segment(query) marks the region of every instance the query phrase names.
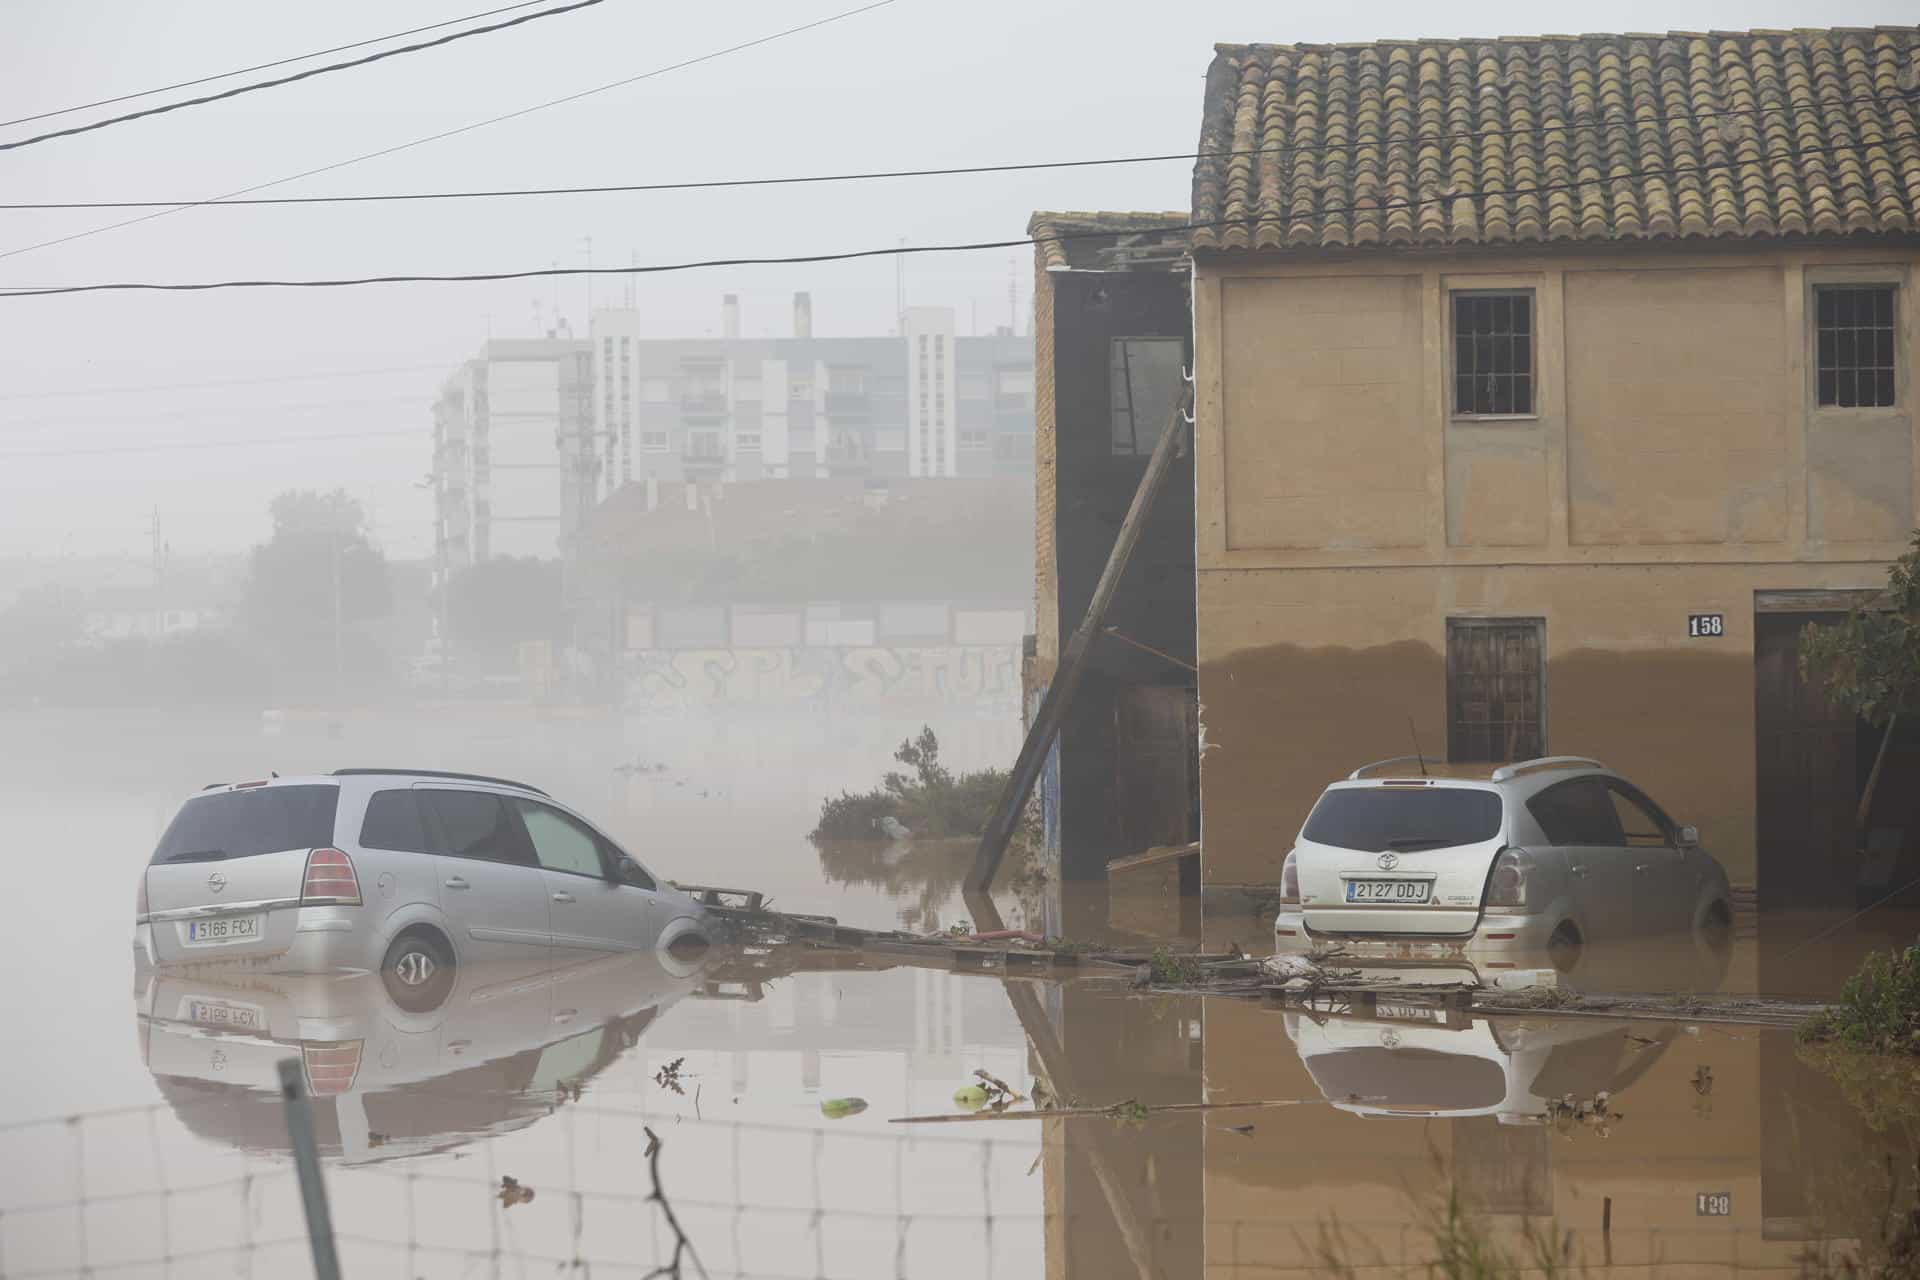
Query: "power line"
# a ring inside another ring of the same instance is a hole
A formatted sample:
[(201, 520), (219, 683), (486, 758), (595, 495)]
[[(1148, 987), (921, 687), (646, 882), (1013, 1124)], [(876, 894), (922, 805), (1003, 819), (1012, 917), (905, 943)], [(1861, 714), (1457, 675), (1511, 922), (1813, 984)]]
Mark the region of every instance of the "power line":
[[(180, 283), (122, 282), (0, 291), (0, 297), (24, 297), (117, 291), (184, 292), (264, 288), (335, 288), (398, 283), (471, 283), (582, 276), (628, 276), (662, 274), (722, 267), (795, 265), (939, 253), (997, 250), (1087, 239), (1113, 239), (1142, 232), (1138, 227), (1119, 230), (1094, 230), (987, 241), (879, 248), (798, 255), (712, 259), (629, 267), (553, 267), (527, 270), (429, 275), (411, 274), (304, 280), (264, 279)], [(1668, 177), (1745, 167), (1772, 160), (1892, 145), (1892, 141), (1842, 143), (1689, 166), (1647, 168), (1527, 187), (1455, 190), (1420, 198), (1331, 207), (1289, 215), (1292, 220), (1316, 219), (1357, 212), (1382, 212), (1466, 199), (1546, 194), (1644, 177)], [(1150, 229), (1163, 234), (1276, 221), (1271, 214), (1255, 214), (1246, 217), (1171, 224)]]
[(254, 198), (221, 198), (196, 202), (173, 199), (148, 200), (37, 202), (0, 202), (0, 210), (55, 210), (188, 207), (240, 207), (431, 201), (724, 189), (1019, 172), (1255, 156), (1323, 154), (1398, 144), (1450, 143), (1616, 128), (1638, 128), (1679, 120), (1707, 120), (1910, 100), (1914, 92), (1896, 92), (1763, 107), (1669, 113), (1665, 115), (1570, 121), (1566, 123), (1454, 133), (1410, 133), (1406, 138), (1368, 137), (1347, 142), (1081, 159), (750, 178), (532, 188), (510, 188)]
[(0, 122), (0, 129), (164, 93), (342, 52), (536, 5), (547, 0), (521, 0), (518, 3), (345, 44), (152, 88), (67, 107), (37, 113)]
[(161, 452), (363, 439), (410, 437), (424, 443), (430, 442), (430, 433), (422, 428), (412, 428), (263, 437), (257, 436), (197, 441), (179, 441), (102, 446), (72, 449), (11, 451), (0, 452), (0, 459), (51, 458)]
[(0, 251), (2, 259), (112, 231), (210, 203), (216, 203), (425, 145), (639, 82), (802, 33), (893, 4), (897, 0), (871, 0), (865, 4), (818, 19), (672, 63), (636, 75), (520, 109), (332, 163), (232, 191), (203, 201), (189, 202), (14, 249)]
[(323, 371), (197, 382), (133, 385), (0, 395), (0, 402), (93, 397), (118, 394), (146, 393), (161, 391), (213, 389), (227, 387), (431, 371), (445, 371), (449, 365), (441, 363), (418, 365)]
[(9, 151), (61, 138), (83, 134), (136, 120), (215, 102), (369, 64), (397, 56), (419, 52), (475, 36), (492, 33), (601, 4), (605, 0), (574, 0), (559, 7), (449, 34), (430, 40), (381, 51), (358, 58), (313, 68), (270, 80), (243, 85), (213, 93), (111, 117), (10, 142), (0, 142), (0, 151)]

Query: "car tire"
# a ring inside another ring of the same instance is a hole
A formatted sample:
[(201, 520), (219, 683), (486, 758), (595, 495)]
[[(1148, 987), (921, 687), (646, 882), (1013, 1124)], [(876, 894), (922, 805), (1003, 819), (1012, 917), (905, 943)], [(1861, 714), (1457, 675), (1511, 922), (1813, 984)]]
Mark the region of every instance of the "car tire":
[(1563, 975), (1571, 973), (1579, 961), (1583, 948), (1583, 941), (1577, 927), (1567, 920), (1558, 926), (1548, 940), (1546, 948), (1550, 962), (1557, 973)]
[(1724, 902), (1716, 902), (1708, 907), (1695, 931), (1695, 945), (1701, 964), (1701, 986), (1703, 990), (1717, 989), (1724, 981), (1730, 969), (1734, 940), (1734, 928), (1730, 909)]
[(401, 1010), (410, 1013), (427, 1013), (436, 1010), (446, 999), (453, 985), (455, 965), (450, 949), (442, 938), (429, 931), (416, 929), (402, 934), (389, 946), (381, 967), (381, 977), (388, 995)]

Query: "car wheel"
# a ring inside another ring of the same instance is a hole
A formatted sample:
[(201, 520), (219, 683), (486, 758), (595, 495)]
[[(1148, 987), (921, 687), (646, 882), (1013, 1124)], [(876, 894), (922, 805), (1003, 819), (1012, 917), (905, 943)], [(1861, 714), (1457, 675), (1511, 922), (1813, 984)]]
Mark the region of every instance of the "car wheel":
[(1570, 921), (1559, 924), (1547, 942), (1548, 957), (1556, 972), (1563, 975), (1570, 973), (1577, 964), (1583, 949), (1583, 941), (1577, 928)]
[(382, 964), (382, 980), (389, 995), (400, 1009), (409, 1013), (426, 1013), (437, 1009), (448, 997), (454, 978), (454, 962), (449, 947), (436, 935), (422, 930), (402, 934), (390, 945)]
[(1733, 924), (1730, 911), (1724, 902), (1715, 902), (1707, 910), (1695, 932), (1696, 948), (1700, 956), (1703, 989), (1716, 989), (1723, 983), (1730, 968), (1733, 945)]

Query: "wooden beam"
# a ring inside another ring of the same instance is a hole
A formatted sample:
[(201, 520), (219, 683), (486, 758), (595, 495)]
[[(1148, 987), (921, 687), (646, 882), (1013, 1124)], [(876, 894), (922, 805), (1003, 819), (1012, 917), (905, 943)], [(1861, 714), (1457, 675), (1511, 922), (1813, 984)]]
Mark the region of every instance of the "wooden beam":
[(1193, 403), (1193, 388), (1189, 381), (1180, 396), (1136, 490), (1085, 615), (1067, 645), (983, 835), (968, 880), (969, 887), (981, 894), (987, 893), (1023, 809), (1080, 684), (1088, 650), (1100, 629), (1153, 505), (1184, 439), (1188, 412)]

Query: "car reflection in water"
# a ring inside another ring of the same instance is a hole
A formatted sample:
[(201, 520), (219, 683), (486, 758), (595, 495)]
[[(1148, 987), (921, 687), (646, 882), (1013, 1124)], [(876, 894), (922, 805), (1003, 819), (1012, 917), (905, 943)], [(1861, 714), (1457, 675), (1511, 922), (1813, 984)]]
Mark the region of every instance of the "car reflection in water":
[(321, 1154), (354, 1164), (435, 1152), (530, 1125), (632, 1048), (658, 1016), (701, 983), (709, 958), (704, 948), (689, 947), (579, 959), (559, 952), (551, 962), (518, 966), (463, 966), (444, 1000), (435, 1008), (410, 1013), (382, 975), (257, 975), (237, 971), (152, 975), (137, 1003), (141, 1047), (162, 1094), (188, 1129), (206, 1139), (255, 1152), (285, 1152), (289, 1147), (275, 1063), (291, 1055), (303, 1060)]
[(1548, 1017), (1456, 1018), (1449, 1021), (1443, 1011), (1412, 1006), (1397, 1008), (1383, 1002), (1384, 1016), (1361, 1018), (1288, 1012), (1285, 1027), (1304, 1065), (1328, 1101), (1338, 1108), (1362, 1116), (1492, 1117), (1502, 1124), (1544, 1124), (1564, 1099), (1588, 1104), (1600, 1093), (1618, 1094), (1642, 1076), (1665, 1051), (1677, 1030), (1669, 1026), (1641, 1027), (1622, 1022)]

